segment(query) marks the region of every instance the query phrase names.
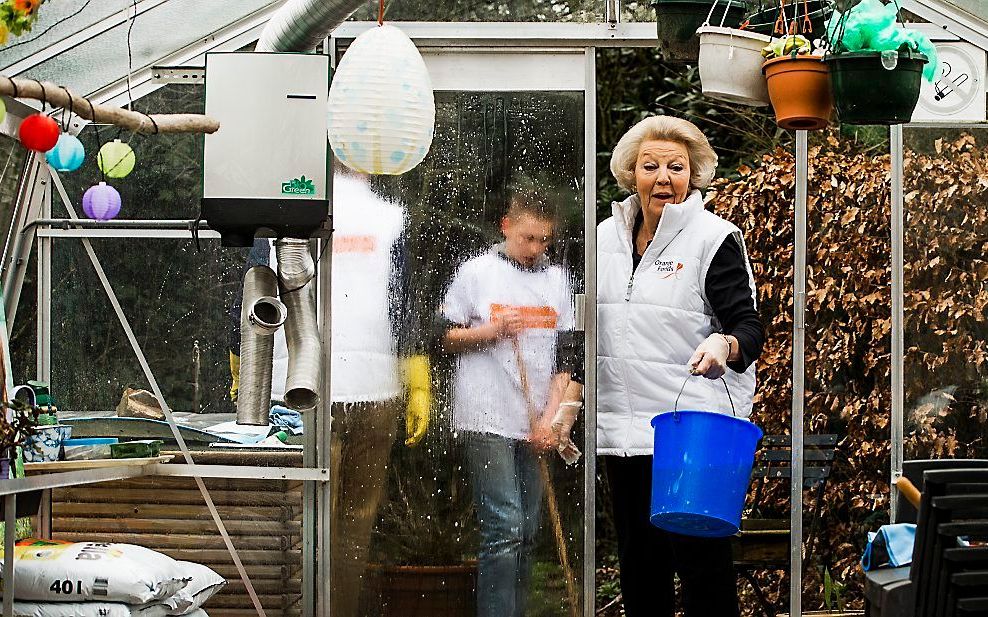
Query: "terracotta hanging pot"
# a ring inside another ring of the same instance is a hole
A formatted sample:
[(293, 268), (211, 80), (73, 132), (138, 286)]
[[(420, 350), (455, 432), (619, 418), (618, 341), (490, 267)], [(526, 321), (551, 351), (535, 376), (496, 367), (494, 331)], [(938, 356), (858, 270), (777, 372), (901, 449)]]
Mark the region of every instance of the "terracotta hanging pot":
[(818, 130), (827, 127), (833, 109), (828, 68), (821, 57), (806, 55), (800, 56), (786, 56), (770, 59), (763, 64), (762, 71), (766, 78), (770, 99), (776, 114), (777, 123), (782, 128), (789, 130)]

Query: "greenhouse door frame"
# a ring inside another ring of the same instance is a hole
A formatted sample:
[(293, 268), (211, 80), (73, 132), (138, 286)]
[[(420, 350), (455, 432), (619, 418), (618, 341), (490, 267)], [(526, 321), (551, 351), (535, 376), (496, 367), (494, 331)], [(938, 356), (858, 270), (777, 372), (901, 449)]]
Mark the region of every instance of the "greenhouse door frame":
[[(524, 40), (487, 37), (494, 32), (478, 33), (476, 38), (461, 38), (464, 28), (449, 24), (400, 24), (401, 28), (413, 39), (426, 62), (434, 91), (481, 92), (576, 92), (584, 94), (584, 222), (585, 248), (584, 257), (585, 293), (575, 296), (577, 329), (584, 331), (586, 377), (585, 390), (586, 412), (584, 452), (593, 453), (596, 449), (595, 393), (596, 389), (596, 311), (585, 309), (596, 305), (596, 163), (596, 77), (595, 48), (578, 40), (562, 45), (558, 39)], [(584, 475), (583, 551), (582, 590), (584, 617), (593, 617), (595, 608), (595, 494), (596, 460), (591, 454), (585, 458)], [(377, 23), (348, 22), (335, 31), (328, 48), (334, 60), (357, 35)], [(501, 28), (502, 24), (485, 24), (496, 27), (500, 34), (518, 37), (518, 28)], [(326, 603), (331, 591), (325, 579), (319, 597)], [(328, 526), (330, 521), (320, 516), (320, 524)]]

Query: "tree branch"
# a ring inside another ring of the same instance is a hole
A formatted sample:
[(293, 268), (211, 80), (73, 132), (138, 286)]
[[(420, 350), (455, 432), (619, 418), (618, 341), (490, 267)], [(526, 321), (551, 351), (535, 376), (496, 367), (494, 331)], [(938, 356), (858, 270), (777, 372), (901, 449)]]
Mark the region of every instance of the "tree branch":
[(203, 133), (210, 134), (216, 132), (220, 126), (218, 121), (205, 115), (195, 114), (160, 114), (148, 115), (116, 107), (92, 104), (87, 99), (71, 93), (65, 88), (48, 82), (41, 82), (0, 75), (0, 94), (43, 101), (55, 106), (70, 110), (80, 117), (100, 123), (111, 124), (138, 133), (148, 134), (167, 133)]

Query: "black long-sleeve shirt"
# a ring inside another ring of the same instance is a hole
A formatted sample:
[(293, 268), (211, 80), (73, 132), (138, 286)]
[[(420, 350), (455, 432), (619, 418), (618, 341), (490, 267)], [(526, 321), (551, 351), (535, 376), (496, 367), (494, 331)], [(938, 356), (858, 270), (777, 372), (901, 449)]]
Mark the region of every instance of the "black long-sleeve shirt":
[[(749, 285), (749, 277), (746, 258), (739, 239), (731, 235), (726, 238), (713, 257), (704, 284), (705, 293), (715, 316), (721, 325), (723, 334), (734, 336), (738, 341), (741, 358), (728, 364), (728, 368), (743, 373), (761, 353), (765, 339), (764, 328), (756, 308), (752, 291)], [(637, 268), (643, 256), (633, 249), (633, 269)], [(643, 219), (639, 211), (632, 238), (636, 237)]]

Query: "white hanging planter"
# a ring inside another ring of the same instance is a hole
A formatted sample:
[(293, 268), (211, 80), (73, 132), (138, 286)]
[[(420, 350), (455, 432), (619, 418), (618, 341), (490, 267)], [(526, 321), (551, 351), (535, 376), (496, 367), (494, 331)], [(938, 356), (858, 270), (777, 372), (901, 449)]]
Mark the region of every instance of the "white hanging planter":
[(765, 79), (760, 70), (764, 61), (760, 51), (772, 41), (769, 36), (732, 28), (704, 25), (697, 30), (700, 39), (699, 70), (703, 95), (729, 102), (755, 106), (765, 106), (770, 103)]

